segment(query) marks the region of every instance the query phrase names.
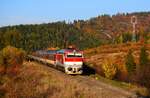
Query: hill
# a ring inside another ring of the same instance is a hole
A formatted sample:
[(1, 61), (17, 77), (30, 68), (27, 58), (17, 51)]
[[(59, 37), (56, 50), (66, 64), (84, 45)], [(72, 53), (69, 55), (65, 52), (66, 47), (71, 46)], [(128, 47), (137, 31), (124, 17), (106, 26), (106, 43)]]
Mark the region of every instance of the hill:
[[(139, 63), (141, 49), (144, 45), (146, 48), (146, 52), (148, 53), (148, 57), (150, 60), (150, 44), (136, 43), (131, 43), (131, 42), (129, 43), (113, 45), (105, 45), (98, 47), (85, 50), (84, 52), (86, 59), (87, 64), (96, 70), (97, 73), (103, 76), (104, 76), (104, 71), (102, 67), (106, 62), (104, 61), (110, 62), (116, 65), (117, 67), (117, 73), (115, 79), (123, 81), (127, 81), (126, 80), (128, 76), (128, 74), (125, 62), (126, 61), (126, 57), (129, 52), (130, 49), (133, 53), (131, 54), (133, 54), (136, 65), (136, 79), (140, 76), (139, 73), (142, 74), (143, 74), (142, 70), (139, 66), (142, 66)], [(147, 69), (150, 67), (148, 66), (143, 66)], [(146, 73), (149, 74), (149, 71)], [(140, 70), (138, 69), (140, 68)], [(148, 78), (147, 80), (149, 80)]]
[(84, 51), (86, 57), (87, 62), (93, 62), (91, 63), (98, 65), (96, 64), (101, 65), (103, 63), (104, 59), (111, 58), (113, 58), (116, 62), (117, 64), (122, 65), (124, 63), (124, 59), (130, 49), (132, 50), (135, 57), (137, 63), (139, 63), (138, 61), (141, 47), (145, 45), (148, 53), (150, 54), (150, 44), (145, 44), (138, 42), (140, 43), (133, 43), (129, 42), (129, 43), (122, 44), (112, 45), (105, 45), (98, 47), (85, 50)]
[(75, 45), (81, 49), (84, 49), (88, 47), (91, 47), (99, 45), (100, 43), (99, 39), (96, 38), (92, 35), (86, 34), (82, 32), (71, 24), (68, 24), (64, 22), (55, 22), (57, 23), (52, 23), (36, 25), (24, 25), (12, 26), (4, 27), (0, 28), (0, 49), (8, 45), (14, 46), (18, 48), (22, 48), (27, 51), (33, 51), (41, 49), (44, 49), (48, 47), (52, 47), (65, 48), (69, 45)]
[(65, 48), (69, 45), (75, 45), (80, 49), (85, 49), (99, 46), (104, 44), (117, 43), (125, 43), (132, 40), (132, 24), (130, 23), (132, 15), (137, 17), (136, 34), (136, 39), (137, 41), (142, 37), (150, 42), (150, 12), (139, 12), (137, 13), (125, 13), (113, 15), (112, 16), (108, 15), (103, 15), (89, 19), (90, 20), (79, 20), (75, 21), (72, 23), (66, 23), (65, 21), (59, 22), (49, 23), (45, 24), (25, 25), (10, 26), (2, 27), (0, 29), (0, 49), (1, 49), (8, 45), (14, 46), (20, 48), (22, 48), (27, 51), (35, 51), (40, 49), (44, 49), (48, 47), (54, 47)]
[[(133, 31), (133, 26), (131, 22), (131, 19), (134, 15), (136, 18), (137, 22), (136, 27), (136, 31), (134, 31), (138, 34), (145, 33), (150, 33), (150, 12), (138, 12), (136, 13), (119, 13), (115, 15), (109, 16), (111, 15), (106, 15), (106, 14), (96, 17), (90, 19), (85, 21), (81, 20), (75, 21), (74, 24), (76, 27), (83, 31), (88, 33), (92, 33), (99, 37), (99, 38), (103, 39), (107, 39), (112, 40), (118, 37), (124, 33), (132, 33)], [(111, 37), (107, 36), (108, 33)]]
[(24, 62), (24, 63), (19, 74), (17, 74), (17, 75), (7, 79), (7, 83), (6, 81), (2, 86), (0, 84), (0, 97), (7, 98), (93, 98), (91, 97), (98, 98), (123, 98), (121, 97), (126, 98), (130, 97), (135, 96), (135, 94), (131, 92), (129, 92), (120, 88), (109, 85), (102, 82), (89, 77), (83, 76), (71, 76), (67, 75), (64, 73), (44, 65), (38, 63), (32, 62)]

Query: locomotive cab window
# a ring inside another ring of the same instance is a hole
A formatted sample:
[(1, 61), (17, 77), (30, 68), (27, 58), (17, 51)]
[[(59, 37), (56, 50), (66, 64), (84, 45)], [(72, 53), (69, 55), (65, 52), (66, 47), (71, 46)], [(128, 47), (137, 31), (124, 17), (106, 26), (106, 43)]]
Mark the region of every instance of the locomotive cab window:
[(80, 53), (68, 53), (67, 55), (68, 59), (70, 57), (82, 57), (82, 54)]

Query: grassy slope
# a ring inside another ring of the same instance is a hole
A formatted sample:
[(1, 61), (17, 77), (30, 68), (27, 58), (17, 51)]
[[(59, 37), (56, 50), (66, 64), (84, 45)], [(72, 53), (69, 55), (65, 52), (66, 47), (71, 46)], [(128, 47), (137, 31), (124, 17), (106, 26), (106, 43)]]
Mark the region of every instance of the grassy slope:
[(138, 61), (140, 50), (140, 48), (144, 45), (145, 45), (148, 51), (147, 51), (150, 55), (150, 44), (134, 43), (127, 43), (125, 44), (110, 45), (106, 45), (95, 48), (85, 50), (84, 52), (85, 54), (86, 59), (87, 57), (87, 62), (90, 62), (97, 65), (101, 65), (103, 63), (104, 59), (111, 58), (114, 60), (115, 60), (116, 63), (122, 65), (120, 64), (124, 64), (124, 59), (126, 55), (130, 48), (133, 52), (133, 54), (137, 63), (139, 63)]
[[(23, 67), (18, 75), (13, 77), (9, 79), (7, 79), (7, 82), (3, 84), (3, 85), (0, 90), (0, 94), (2, 98), (4, 98), (4, 95), (2, 95), (2, 89), (5, 93), (5, 97), (8, 98), (94, 98), (119, 98), (126, 98), (126, 95), (122, 94), (119, 93), (107, 88), (102, 86), (96, 85), (98, 82), (98, 85), (100, 81), (95, 80), (94, 78), (81, 76), (73, 76), (67, 75), (64, 73), (48, 67), (38, 63), (32, 62), (25, 62), (23, 65)], [(84, 79), (80, 78), (83, 77)]]
[(7, 97), (5, 98), (90, 98), (93, 96), (95, 96), (97, 98), (99, 97), (87, 87), (85, 86), (81, 86), (83, 85), (79, 83), (68, 78), (66, 77), (68, 76), (63, 73), (58, 71), (59, 72), (53, 72), (53, 71), (48, 69), (47, 67), (41, 66), (41, 64), (30, 62), (32, 63), (29, 63), (25, 62), (22, 69), (21, 70), (20, 74), (12, 78), (6, 83), (3, 86), (3, 88), (6, 92), (5, 96)]
[[(101, 68), (101, 66), (105, 59), (111, 58), (113, 61), (113, 62), (117, 63), (120, 68), (122, 68), (122, 66), (124, 66), (125, 57), (127, 53), (129, 50), (130, 48), (133, 52), (133, 53), (135, 60), (138, 65), (139, 61), (139, 57), (140, 49), (144, 44), (146, 46), (147, 50), (147, 51), (150, 55), (150, 44), (134, 43), (127, 43), (125, 44), (110, 45), (106, 45), (102, 46), (96, 48), (88, 49), (84, 51), (86, 59), (87, 64), (88, 64), (96, 70), (98, 74), (104, 75), (103, 74)], [(111, 80), (109, 80), (98, 75), (98, 76), (95, 77), (99, 79), (99, 80), (112, 85), (115, 86), (120, 87), (124, 89), (141, 93), (143, 95), (147, 95), (147, 89), (143, 87), (141, 87), (128, 83), (122, 82)], [(121, 77), (120, 80), (122, 80)], [(150, 59), (150, 56), (149, 57)]]

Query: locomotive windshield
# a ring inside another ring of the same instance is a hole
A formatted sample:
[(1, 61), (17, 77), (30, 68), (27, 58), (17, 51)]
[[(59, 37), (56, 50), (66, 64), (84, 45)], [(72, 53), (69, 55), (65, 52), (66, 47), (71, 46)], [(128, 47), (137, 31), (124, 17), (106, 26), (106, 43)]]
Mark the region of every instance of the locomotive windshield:
[(80, 53), (68, 53), (67, 55), (68, 59), (70, 57), (82, 57), (82, 54)]

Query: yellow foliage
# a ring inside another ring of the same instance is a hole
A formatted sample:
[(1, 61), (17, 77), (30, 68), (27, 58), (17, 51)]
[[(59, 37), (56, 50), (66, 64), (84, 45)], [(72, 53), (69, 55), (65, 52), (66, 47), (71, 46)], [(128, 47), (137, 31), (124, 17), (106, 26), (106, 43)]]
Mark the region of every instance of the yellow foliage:
[(17, 70), (15, 69), (20, 66), (21, 64), (22, 66), (23, 60), (25, 53), (23, 50), (19, 49), (16, 48), (11, 46), (8, 46), (2, 50), (0, 54), (1, 54), (0, 57), (0, 61), (1, 69), (4, 69), (5, 73), (7, 69), (12, 69), (13, 67), (13, 70)]
[(113, 62), (111, 59), (107, 59), (107, 61), (106, 59), (102, 65), (102, 68), (104, 72), (105, 77), (109, 79), (113, 79), (115, 76), (117, 72), (117, 67)]

